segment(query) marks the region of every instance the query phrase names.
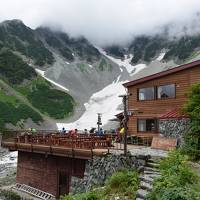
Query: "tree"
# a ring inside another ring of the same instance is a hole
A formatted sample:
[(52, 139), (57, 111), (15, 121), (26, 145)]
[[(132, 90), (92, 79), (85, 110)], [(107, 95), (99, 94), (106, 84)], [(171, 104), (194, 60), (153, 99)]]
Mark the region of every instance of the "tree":
[(191, 120), (190, 123), (190, 129), (188, 133), (186, 134), (184, 139), (185, 139), (184, 151), (190, 156), (194, 159), (199, 159), (200, 157), (200, 83), (193, 85), (188, 95), (189, 99), (185, 107), (185, 111), (189, 114)]

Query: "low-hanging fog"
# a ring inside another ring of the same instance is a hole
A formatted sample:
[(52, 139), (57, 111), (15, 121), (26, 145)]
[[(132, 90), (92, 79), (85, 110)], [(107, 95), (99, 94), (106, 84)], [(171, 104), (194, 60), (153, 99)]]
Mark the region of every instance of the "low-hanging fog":
[(178, 35), (184, 32), (191, 34), (193, 34), (200, 31), (200, 0), (169, 0), (165, 1), (161, 0), (27, 0), (1, 0), (0, 9), (0, 21), (11, 19), (20, 19), (28, 26), (35, 28), (42, 25), (49, 26), (54, 29), (58, 29), (66, 32), (73, 36), (78, 36), (83, 35), (93, 43), (97, 45), (121, 44), (125, 44), (138, 35), (143, 34), (155, 34), (167, 29), (170, 35)]

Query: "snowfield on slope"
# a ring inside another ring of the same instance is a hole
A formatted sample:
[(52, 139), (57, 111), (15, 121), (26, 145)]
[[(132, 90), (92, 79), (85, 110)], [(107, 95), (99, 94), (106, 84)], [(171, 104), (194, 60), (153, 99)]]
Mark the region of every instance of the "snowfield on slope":
[(45, 71), (43, 71), (39, 69), (35, 69), (38, 74), (39, 74), (48, 81), (53, 84), (62, 89), (66, 91), (68, 91), (70, 90), (65, 87), (61, 85), (50, 79), (46, 77), (45, 76)]
[(166, 53), (164, 52), (160, 53), (160, 54), (156, 59), (156, 60), (161, 61), (164, 57)]
[(133, 57), (133, 55), (132, 54), (128, 55), (125, 55), (125, 59), (123, 60), (116, 58), (113, 57), (109, 55), (102, 49), (98, 47), (96, 47), (99, 51), (101, 53), (108, 58), (118, 65), (119, 65), (121, 71), (124, 69), (121, 67), (125, 67), (130, 75), (132, 76), (137, 73), (143, 69), (147, 67), (146, 64), (141, 64), (133, 65), (132, 66), (131, 61)]
[(71, 123), (57, 123), (58, 129), (61, 130), (64, 126), (66, 130), (76, 129), (74, 128), (76, 128), (80, 130), (89, 129), (93, 127), (97, 127), (97, 113), (101, 113), (102, 115), (102, 124), (104, 125), (111, 119), (115, 117), (113, 116), (121, 111), (117, 109), (122, 102), (122, 99), (118, 96), (122, 94), (126, 94), (125, 89), (122, 84), (124, 83), (116, 81), (106, 87), (100, 91), (96, 93), (93, 94), (89, 100), (89, 102), (84, 104), (86, 110), (82, 116), (76, 121)]

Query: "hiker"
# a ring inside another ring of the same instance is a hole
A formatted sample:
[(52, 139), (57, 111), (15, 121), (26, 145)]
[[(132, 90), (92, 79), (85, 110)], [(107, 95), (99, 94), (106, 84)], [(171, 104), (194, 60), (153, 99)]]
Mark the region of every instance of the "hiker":
[(123, 127), (122, 126), (119, 132), (120, 136), (120, 142), (124, 143), (124, 140), (125, 128)]
[(87, 129), (84, 129), (84, 134), (87, 135), (88, 133)]
[(34, 136), (37, 132), (38, 131), (34, 128), (32, 128), (31, 131)]
[(79, 130), (75, 129), (71, 131), (71, 137), (76, 138), (78, 133), (78, 131)]
[(90, 128), (92, 129), (88, 132), (91, 134), (93, 134), (94, 133), (96, 128)]
[(116, 131), (116, 141), (119, 142), (120, 142), (120, 128), (117, 128)]
[(99, 134), (101, 137), (104, 133), (103, 128), (100, 128)]
[(63, 127), (61, 131), (61, 134), (65, 134), (66, 132), (65, 128)]

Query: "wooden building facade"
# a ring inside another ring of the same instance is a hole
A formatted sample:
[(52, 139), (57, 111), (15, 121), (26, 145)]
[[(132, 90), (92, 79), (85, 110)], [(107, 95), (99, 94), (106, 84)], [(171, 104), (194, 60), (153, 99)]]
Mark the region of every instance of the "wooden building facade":
[(128, 131), (129, 135), (144, 136), (158, 136), (160, 132), (159, 127), (159, 123), (160, 119), (165, 118), (181, 118), (188, 117), (181, 113), (182, 108), (187, 100), (187, 94), (191, 86), (196, 83), (200, 82), (200, 60), (197, 61), (169, 69), (165, 71), (142, 78), (125, 83), (123, 86), (127, 88), (130, 95), (128, 98), (128, 109), (132, 114), (129, 118), (128, 127)]

